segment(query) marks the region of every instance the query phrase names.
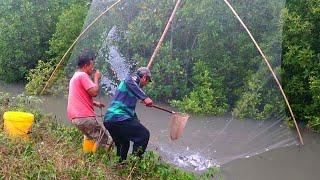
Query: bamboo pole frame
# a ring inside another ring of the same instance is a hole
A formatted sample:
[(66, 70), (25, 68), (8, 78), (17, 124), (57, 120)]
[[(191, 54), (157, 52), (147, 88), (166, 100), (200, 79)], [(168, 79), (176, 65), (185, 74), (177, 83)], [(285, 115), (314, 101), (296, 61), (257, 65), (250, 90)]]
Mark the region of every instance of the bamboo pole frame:
[(165, 28), (159, 41), (151, 57), (147, 66), (148, 69), (150, 69), (153, 62), (164, 40), (164, 38), (165, 38), (168, 31), (171, 26), (173, 20), (176, 14), (176, 12), (181, 2), (181, 0), (177, 0), (175, 7), (167, 23)]
[(258, 44), (250, 31), (240, 17), (231, 4), (226, 0), (224, 0), (224, 1), (231, 10), (235, 16), (239, 21), (246, 31), (255, 45), (269, 69), (279, 88), (285, 100), (287, 106), (293, 119), (300, 141), (301, 144), (304, 145), (303, 139), (302, 137), (297, 123), (291, 107), (289, 103), (288, 99), (277, 77), (265, 55)]
[[(299, 127), (297, 123), (291, 107), (287, 97), (280, 83), (267, 58), (256, 41), (251, 32), (247, 27), (238, 14), (232, 6), (227, 0), (223, 0), (231, 10), (235, 16), (239, 21), (246, 31), (255, 45), (259, 52), (263, 58), (278, 86), (281, 92), (281, 93), (285, 100), (287, 106), (293, 119), (300, 141), (301, 144), (304, 145), (303, 139), (301, 135)], [(179, 6), (182, 0), (178, 0), (169, 20), (161, 37), (149, 61), (147, 68), (150, 69), (155, 57), (156, 57), (157, 53), (160, 48), (167, 33), (172, 23), (174, 17)]]
[[(287, 106), (293, 119), (300, 141), (301, 144), (304, 145), (303, 139), (302, 137), (297, 123), (291, 107), (287, 97), (279, 81), (268, 60), (253, 36), (251, 32), (247, 27), (233, 7), (227, 0), (224, 0), (224, 1), (244, 28), (248, 34), (258, 50), (269, 69), (279, 88), (285, 100)], [(58, 64), (51, 75), (45, 86), (41, 92), (40, 95), (42, 95), (50, 83), (58, 69), (61, 65), (65, 59), (67, 55), (71, 50), (77, 42), (92, 25), (111, 9), (122, 1), (123, 0), (118, 0), (106, 10), (97, 17), (76, 39), (72, 44), (59, 62)], [(163, 42), (175, 16), (177, 10), (181, 2), (181, 0), (177, 0), (175, 7), (173, 11), (158, 43), (151, 57), (147, 66), (148, 69), (150, 69), (155, 58)]]

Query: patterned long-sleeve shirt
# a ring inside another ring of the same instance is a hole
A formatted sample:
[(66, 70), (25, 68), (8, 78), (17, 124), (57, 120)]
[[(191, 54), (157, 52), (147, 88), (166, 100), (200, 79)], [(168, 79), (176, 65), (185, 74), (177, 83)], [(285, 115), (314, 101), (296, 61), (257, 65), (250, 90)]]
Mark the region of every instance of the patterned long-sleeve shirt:
[(149, 97), (145, 94), (145, 93), (140, 87), (139, 85), (140, 79), (137, 75), (133, 76), (128, 75), (125, 80), (121, 81), (111, 102), (108, 109), (107, 110), (104, 120), (107, 121), (122, 121), (130, 119), (135, 117), (136, 116), (135, 112), (136, 104), (138, 100), (138, 99), (143, 100)]

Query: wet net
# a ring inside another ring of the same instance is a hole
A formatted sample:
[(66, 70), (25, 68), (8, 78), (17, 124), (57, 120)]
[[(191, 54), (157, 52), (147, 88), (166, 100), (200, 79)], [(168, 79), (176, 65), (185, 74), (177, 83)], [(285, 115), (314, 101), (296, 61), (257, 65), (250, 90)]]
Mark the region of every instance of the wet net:
[(189, 116), (188, 114), (180, 113), (174, 113), (171, 115), (170, 122), (170, 136), (171, 140), (178, 140), (176, 139), (180, 138), (184, 131), (184, 129), (189, 118)]
[[(148, 148), (158, 151), (167, 161), (191, 170), (201, 171), (211, 166), (224, 164), (235, 159), (253, 156), (272, 149), (298, 144), (296, 132), (288, 127), (286, 105), (275, 81), (258, 51), (245, 30), (237, 20), (223, 0), (183, 0), (173, 21), (169, 31), (151, 68), (153, 81), (146, 89), (148, 95), (156, 102), (160, 102), (178, 110), (191, 114), (182, 136), (177, 141), (171, 141), (168, 137), (169, 132), (168, 123), (169, 115), (151, 108), (138, 107), (138, 114), (142, 122), (151, 131), (151, 138)], [(76, 58), (83, 49), (92, 49), (97, 53), (96, 68), (101, 70), (103, 75), (101, 82), (104, 94), (112, 95), (119, 82), (139, 67), (147, 65), (175, 5), (175, 1), (159, 0), (124, 0), (93, 25), (78, 42), (74, 48), (70, 57), (66, 71), (70, 77), (75, 69)], [(244, 0), (240, 1), (230, 0), (230, 2), (248, 27), (266, 55), (278, 77), (280, 79), (281, 65), (282, 39), (282, 13), (284, 6), (284, 0)], [(99, 0), (93, 0), (86, 21), (84, 29), (115, 1)]]

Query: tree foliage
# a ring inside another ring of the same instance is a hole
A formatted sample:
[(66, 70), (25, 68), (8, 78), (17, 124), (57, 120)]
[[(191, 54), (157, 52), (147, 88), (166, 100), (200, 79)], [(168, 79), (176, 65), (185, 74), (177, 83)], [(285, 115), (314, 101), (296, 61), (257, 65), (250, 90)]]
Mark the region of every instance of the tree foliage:
[(309, 127), (311, 127), (317, 131), (320, 130), (319, 121), (320, 113), (319, 92), (320, 86), (319, 82), (320, 76), (320, 41), (318, 37), (320, 37), (320, 0), (312, 0), (308, 1), (296, 0), (287, 1), (287, 7), (285, 11), (284, 21), (285, 20), (283, 44), (283, 72), (282, 76), (284, 89), (288, 96), (289, 100), (298, 119), (304, 120), (308, 120)]
[(194, 89), (186, 96), (180, 101), (172, 100), (171, 104), (178, 107), (184, 111), (197, 113), (198, 114), (210, 114), (217, 115), (222, 114), (226, 112), (228, 108), (228, 104), (226, 102), (226, 96), (225, 91), (221, 87), (221, 83), (222, 79), (218, 79), (218, 78), (214, 81), (212, 80), (212, 76), (210, 71), (206, 65), (203, 61), (197, 61), (194, 66), (193, 71), (193, 75), (192, 80), (194, 83)]
[(1, 51), (0, 56), (0, 78), (8, 82), (23, 81), (28, 70), (34, 67), (39, 59), (44, 59), (45, 55), (45, 52), (49, 46), (49, 40), (53, 34), (56, 20), (62, 9), (64, 8), (68, 1), (62, 0), (41, 1), (33, 0), (4, 0), (0, 2), (0, 47)]
[[(26, 86), (26, 91), (31, 94), (39, 94), (42, 90), (49, 79), (52, 72), (54, 68), (63, 56), (69, 47), (80, 33), (87, 13), (88, 6), (84, 3), (78, 3), (76, 4), (72, 4), (70, 7), (66, 8), (58, 18), (58, 21), (56, 25), (56, 30), (53, 35), (49, 42), (49, 50), (46, 52), (49, 58), (45, 61), (39, 61), (35, 68), (30, 70), (27, 76), (28, 83)], [(64, 64), (62, 64), (62, 67), (59, 72), (56, 76), (54, 80), (57, 80), (61, 83), (55, 83), (55, 86), (51, 90), (52, 93), (57, 92), (63, 92), (62, 87), (67, 87), (62, 85), (66, 83), (65, 74), (63, 70)]]
[[(233, 112), (237, 117), (262, 119), (274, 116), (285, 111), (283, 100), (275, 83), (253, 43), (238, 22), (227, 8), (223, 1), (207, 0), (185, 0), (179, 9), (168, 34), (156, 58), (152, 68), (153, 82), (147, 90), (149, 95), (158, 101), (171, 102), (186, 111), (209, 114), (222, 114), (228, 111)], [(280, 1), (259, 1), (245, 0), (231, 2), (250, 29), (270, 61), (277, 75), (281, 77), (281, 82), (298, 119), (308, 121), (308, 126), (320, 132), (320, 39), (320, 0), (287, 0), (284, 10)], [(89, 1), (85, 0), (80, 1), (54, 0), (45, 1), (25, 0), (1, 0), (0, 6), (0, 79), (11, 82), (24, 80), (25, 76), (29, 71), (27, 88), (29, 92), (35, 93), (39, 91), (54, 66), (80, 32), (87, 12)], [(95, 25), (102, 27), (96, 31), (89, 32), (94, 38), (82, 39), (80, 49), (87, 47), (98, 48), (93, 46), (96, 41), (105, 37), (95, 36), (106, 29), (110, 29), (116, 26), (119, 40), (115, 44), (133, 70), (138, 66), (145, 66), (149, 60), (166, 23), (169, 18), (174, 6), (174, 1), (162, 0), (133, 0), (123, 2), (115, 11), (111, 11), (106, 22)], [(64, 77), (62, 70), (58, 77)], [(282, 63), (278, 61), (281, 55)], [(282, 25), (284, 25), (282, 37)]]
[[(197, 1), (185, 0), (178, 12), (162, 47), (154, 62), (152, 69), (154, 81), (148, 89), (148, 94), (158, 101), (171, 102), (183, 110), (207, 114), (222, 114), (230, 110), (236, 109), (238, 115), (244, 118), (266, 118), (268, 113), (277, 110), (278, 94), (274, 95), (274, 91), (267, 91), (275, 87), (272, 77), (264, 78), (270, 74), (265, 68), (261, 57), (247, 34), (227, 8), (224, 2), (207, 0)], [(146, 0), (129, 2), (120, 10), (115, 12), (115, 18), (110, 18), (110, 24), (116, 24), (119, 37), (118, 45), (123, 56), (134, 65), (145, 66), (148, 62), (174, 7), (174, 1), (162, 1)], [(233, 2), (238, 9), (240, 14), (246, 15), (247, 23), (259, 41), (268, 54), (275, 68), (280, 66), (279, 59), (281, 51), (280, 35), (273, 35), (281, 30), (280, 9), (279, 3), (256, 1), (244, 2)], [(256, 93), (257, 100), (250, 105), (239, 109), (236, 105), (245, 104), (249, 101), (252, 92)], [(245, 113), (247, 107), (251, 108), (251, 113)], [(252, 88), (246, 88), (251, 84)]]

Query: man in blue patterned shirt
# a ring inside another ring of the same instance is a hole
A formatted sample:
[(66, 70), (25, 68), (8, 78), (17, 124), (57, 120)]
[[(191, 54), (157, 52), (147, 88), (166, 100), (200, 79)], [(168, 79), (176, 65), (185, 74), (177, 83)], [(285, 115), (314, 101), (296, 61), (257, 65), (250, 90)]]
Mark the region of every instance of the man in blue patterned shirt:
[(131, 140), (133, 143), (133, 148), (132, 153), (140, 157), (144, 153), (149, 141), (150, 134), (149, 130), (142, 125), (139, 121), (136, 114), (135, 110), (137, 101), (140, 100), (145, 104), (150, 107), (153, 105), (153, 101), (149, 98), (141, 88), (147, 85), (151, 80), (151, 74), (149, 69), (145, 67), (140, 67), (133, 76), (129, 75), (124, 79), (126, 80), (121, 81), (113, 98), (106, 113), (104, 121), (104, 125), (109, 132), (113, 139), (117, 148), (117, 155), (120, 156), (120, 162), (126, 159), (130, 144)]

